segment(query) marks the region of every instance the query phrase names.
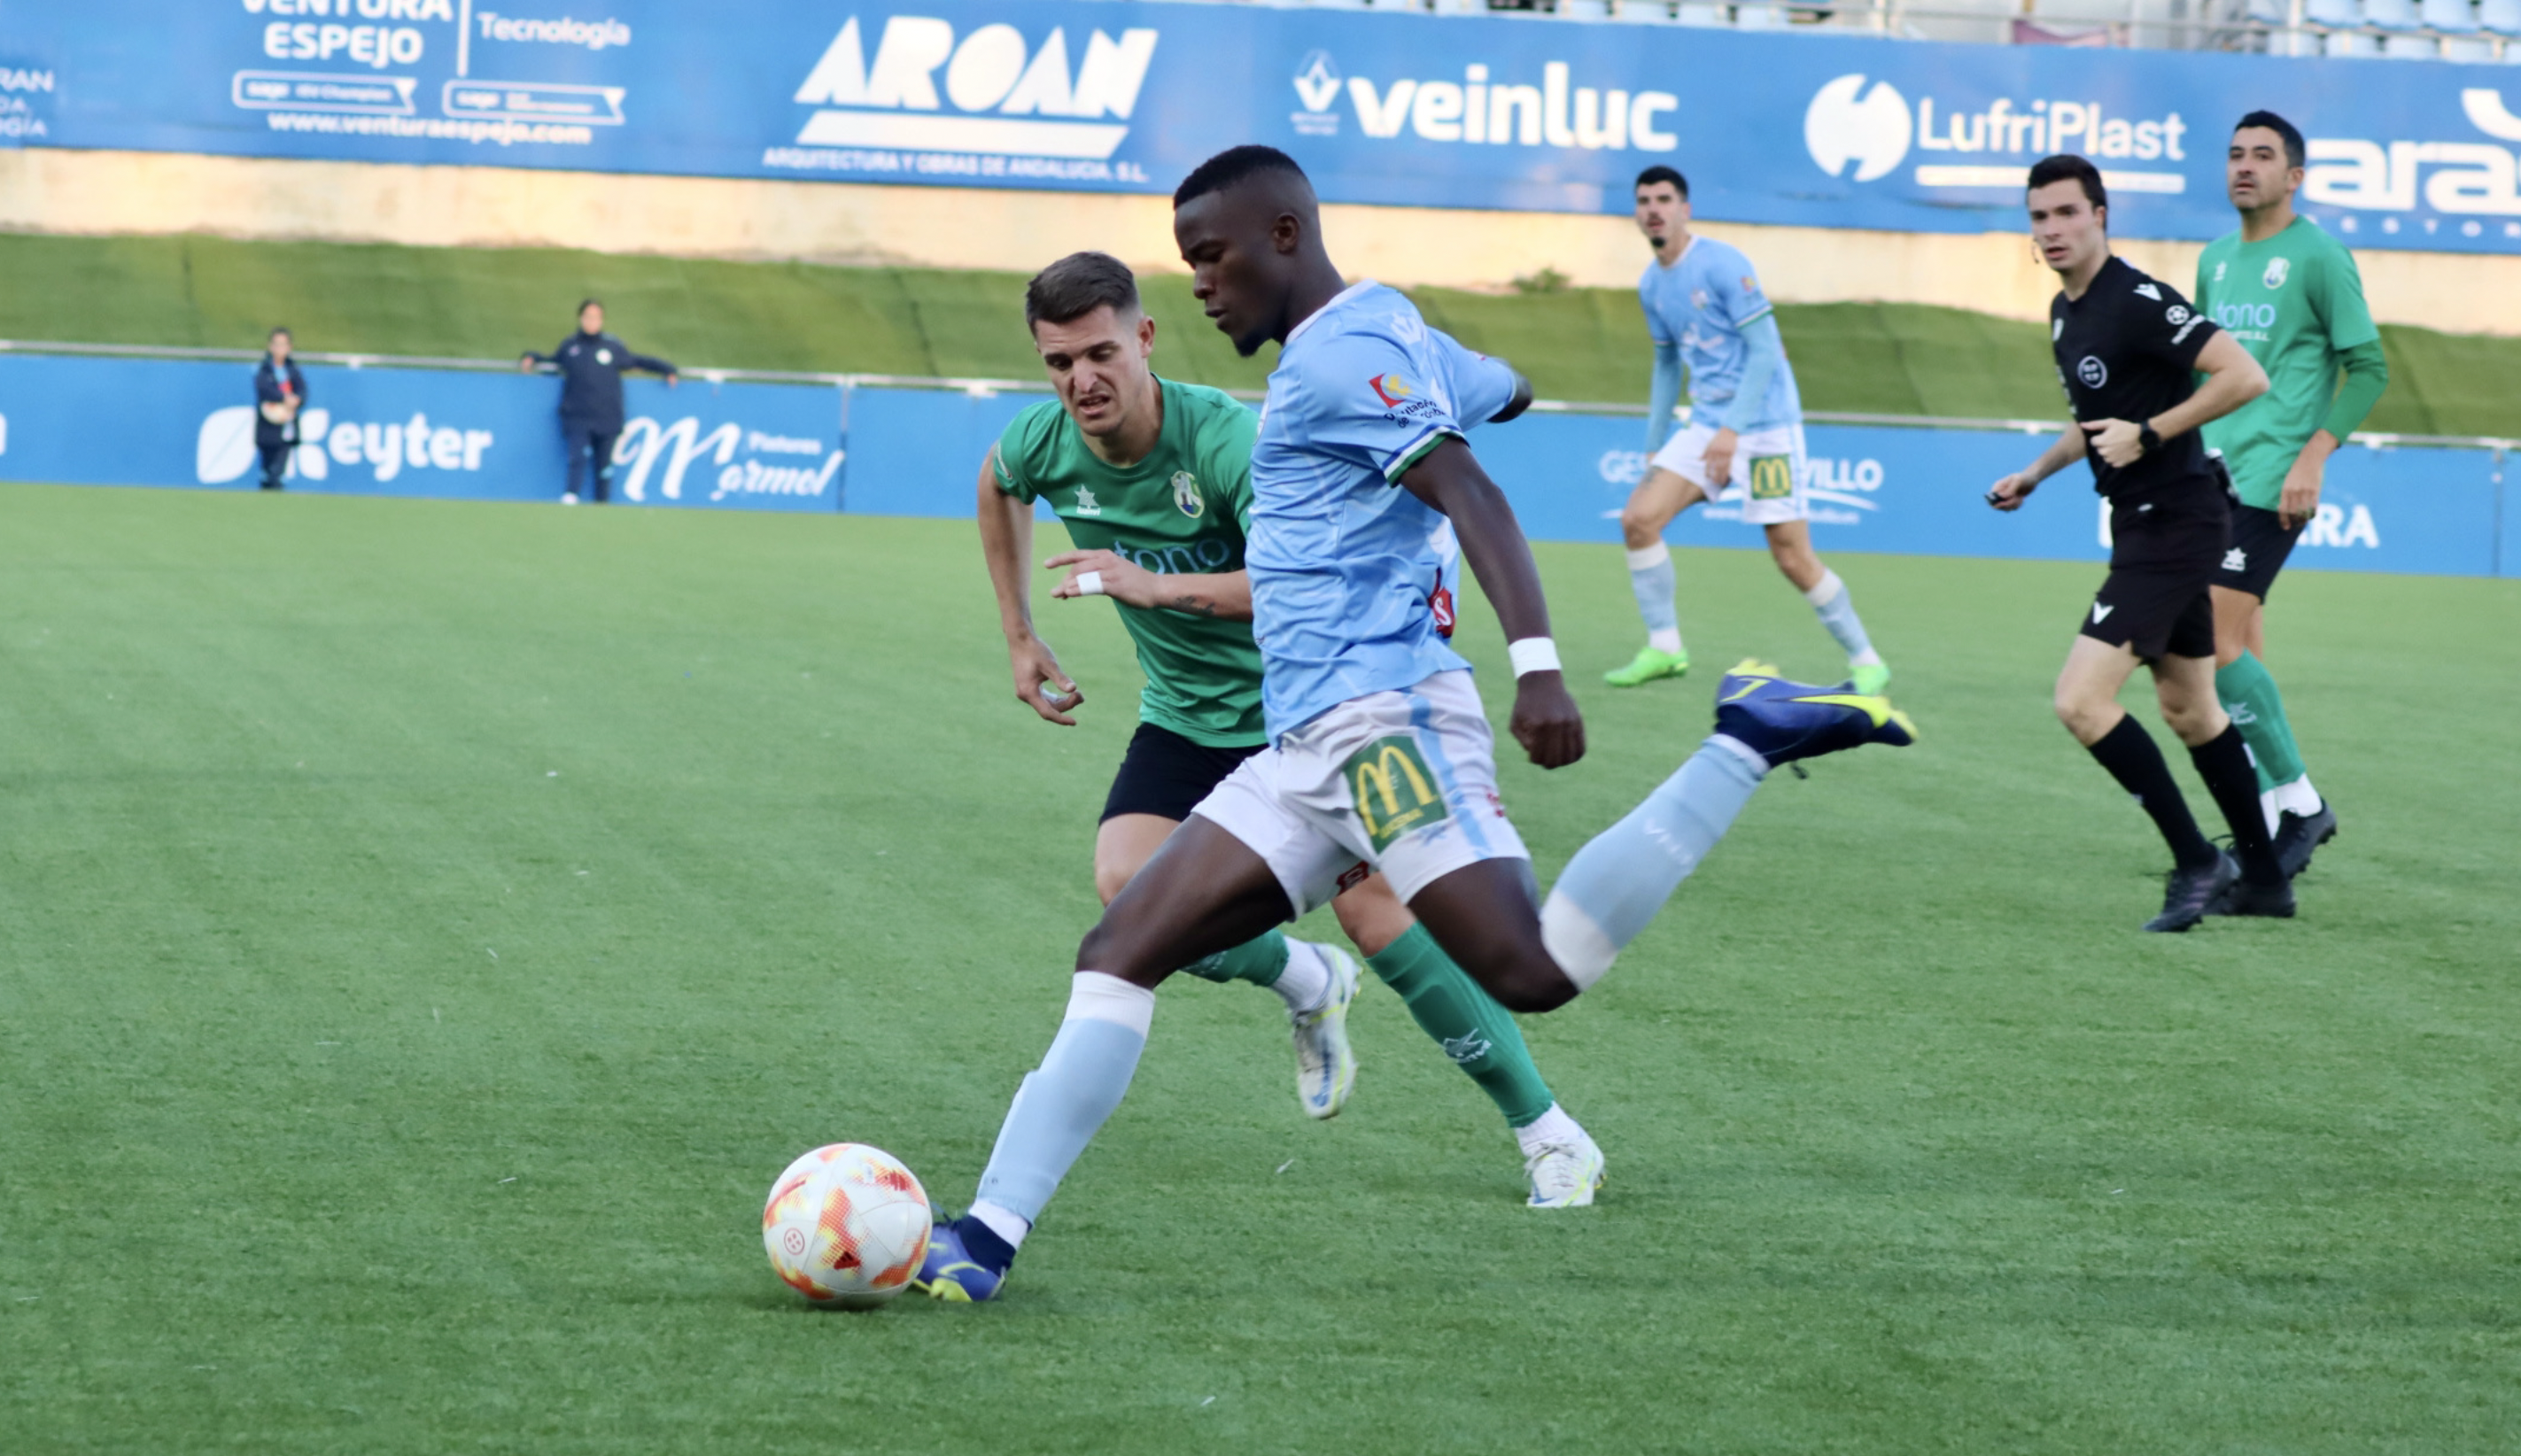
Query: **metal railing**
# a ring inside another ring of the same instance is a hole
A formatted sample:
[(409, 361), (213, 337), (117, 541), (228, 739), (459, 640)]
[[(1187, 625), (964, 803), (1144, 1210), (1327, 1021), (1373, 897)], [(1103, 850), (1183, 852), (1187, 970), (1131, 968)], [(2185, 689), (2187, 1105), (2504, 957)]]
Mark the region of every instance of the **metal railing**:
[[(982, 377), (930, 377), (868, 373), (760, 370), (725, 367), (697, 367), (680, 370), (681, 377), (711, 383), (736, 382), (843, 388), (883, 387), (959, 392), (985, 398), (1003, 393), (1051, 393), (1047, 381)], [(0, 352), (258, 364), (265, 354), (256, 349), (0, 340)], [(1803, 418), (1810, 424), (1980, 431), (2030, 434), (2054, 433), (2065, 429), (2065, 419), (2006, 419), (1807, 410)], [(307, 350), (293, 353), (294, 360), (351, 369), (393, 368), (490, 373), (519, 373), (518, 361)], [(2521, 437), (2452, 435), (2358, 431), (2349, 443), (2376, 449), (2400, 446), (2480, 449), (2502, 455), (2521, 451)], [(1536, 399), (1530, 407), (1535, 413), (1645, 417), (1649, 406), (1635, 402)], [(1258, 389), (1225, 389), (1231, 396), (1251, 402), (1264, 397)]]

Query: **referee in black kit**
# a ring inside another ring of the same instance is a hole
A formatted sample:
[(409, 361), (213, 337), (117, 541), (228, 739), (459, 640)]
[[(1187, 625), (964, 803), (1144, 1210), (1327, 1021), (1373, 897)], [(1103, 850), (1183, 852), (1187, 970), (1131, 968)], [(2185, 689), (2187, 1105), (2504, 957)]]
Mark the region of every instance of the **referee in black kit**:
[(678, 384), (678, 370), (668, 361), (633, 353), (620, 340), (604, 332), (604, 306), (591, 297), (580, 304), (577, 331), (548, 355), (530, 352), (522, 356), (521, 369), (527, 373), (544, 366), (554, 367), (564, 380), (560, 413), (569, 458), (563, 503), (575, 505), (580, 498), (578, 487), (591, 453), (593, 459), (592, 501), (605, 502), (612, 453), (625, 421), (621, 373), (635, 368), (664, 376), (669, 387)]
[[(2227, 543), (2228, 504), (2221, 469), (2206, 456), (2199, 429), (2268, 390), (2267, 374), (2247, 350), (2171, 289), (2112, 255), (2107, 232), (2108, 201), (2098, 169), (2081, 156), (2053, 156), (2033, 165), (2027, 181), (2032, 239), (2063, 286), (2051, 308), (2053, 351), (2075, 421), (2031, 466), (1996, 482), (1986, 498), (1997, 511), (2016, 511), (2040, 481), (2078, 459), (2089, 459), (2097, 492), (2111, 502), (2111, 570), (2094, 597), (2055, 685), (2055, 709), (2066, 727), (2154, 819), (2175, 856), (2162, 912), (2144, 930), (2182, 933), (2210, 914), (2291, 917), (2296, 904), (2270, 846), (2250, 754), (2215, 690), (2215, 632), (2210, 588)], [(2153, 739), (2116, 701), (2139, 660), (2151, 666), (2164, 720), (2182, 741), (2231, 831), (2237, 858), (2215, 847), (2201, 832)]]

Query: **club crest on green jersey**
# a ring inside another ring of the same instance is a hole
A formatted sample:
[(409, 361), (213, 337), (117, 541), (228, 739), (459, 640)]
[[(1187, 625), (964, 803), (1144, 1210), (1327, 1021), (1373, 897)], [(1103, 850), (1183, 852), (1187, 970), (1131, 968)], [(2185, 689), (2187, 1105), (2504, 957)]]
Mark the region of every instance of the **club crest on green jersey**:
[(2278, 256), (2269, 260), (2263, 278), (2263, 287), (2269, 290), (2280, 288), (2287, 278), (2289, 271), (2289, 258)]
[(1188, 472), (1177, 472), (1171, 477), (1170, 481), (1174, 503), (1185, 516), (1195, 520), (1204, 515), (1205, 503), (1197, 479)]

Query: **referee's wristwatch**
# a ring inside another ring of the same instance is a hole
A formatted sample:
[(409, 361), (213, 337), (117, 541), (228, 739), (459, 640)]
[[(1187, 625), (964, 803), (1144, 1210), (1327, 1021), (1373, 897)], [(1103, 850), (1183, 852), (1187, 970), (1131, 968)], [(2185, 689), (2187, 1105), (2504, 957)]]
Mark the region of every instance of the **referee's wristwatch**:
[(2163, 441), (2150, 421), (2139, 423), (2138, 444), (2143, 455), (2148, 456), (2158, 453), (2162, 446)]

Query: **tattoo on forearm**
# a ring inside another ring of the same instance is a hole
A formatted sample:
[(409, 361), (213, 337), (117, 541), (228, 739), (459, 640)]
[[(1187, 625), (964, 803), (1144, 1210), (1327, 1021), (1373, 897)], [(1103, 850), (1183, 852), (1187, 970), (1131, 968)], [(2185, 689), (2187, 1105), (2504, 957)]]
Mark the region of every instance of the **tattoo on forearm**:
[(1217, 615), (1215, 605), (1207, 598), (1195, 594), (1184, 593), (1175, 596), (1169, 604), (1175, 610), (1211, 616)]

